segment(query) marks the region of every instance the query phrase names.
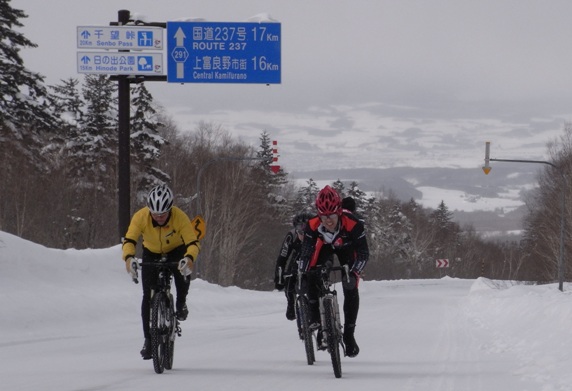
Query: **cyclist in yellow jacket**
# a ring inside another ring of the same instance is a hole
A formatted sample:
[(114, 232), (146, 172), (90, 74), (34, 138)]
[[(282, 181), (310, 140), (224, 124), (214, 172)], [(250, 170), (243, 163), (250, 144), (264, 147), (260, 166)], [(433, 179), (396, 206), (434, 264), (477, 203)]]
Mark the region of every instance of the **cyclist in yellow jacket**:
[[(148, 195), (147, 206), (136, 212), (133, 216), (126, 234), (123, 240), (123, 257), (127, 270), (133, 277), (137, 277), (137, 263), (135, 259), (136, 245), (141, 236), (143, 245), (142, 264), (157, 262), (164, 253), (167, 257), (167, 261), (179, 261), (177, 270), (173, 270), (176, 292), (176, 315), (179, 320), (184, 321), (188, 314), (186, 299), (190, 285), (190, 278), (186, 278), (191, 274), (193, 263), (197, 258), (200, 250), (200, 244), (192, 227), (189, 217), (180, 209), (173, 205), (173, 193), (167, 185), (160, 185), (153, 188)], [(157, 279), (157, 269), (152, 267), (142, 267), (141, 277), (143, 292), (141, 311), (145, 341), (141, 354), (144, 359), (152, 359), (149, 324), (150, 320), (150, 308), (151, 290)]]

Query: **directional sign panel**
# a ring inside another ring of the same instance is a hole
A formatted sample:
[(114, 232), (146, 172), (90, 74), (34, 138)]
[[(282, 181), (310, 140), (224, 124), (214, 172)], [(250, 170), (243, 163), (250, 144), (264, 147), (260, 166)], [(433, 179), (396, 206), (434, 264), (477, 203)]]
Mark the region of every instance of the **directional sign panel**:
[(159, 27), (139, 26), (77, 26), (77, 48), (84, 49), (110, 49), (125, 50), (129, 49), (136, 50), (163, 50), (163, 28)]
[(105, 51), (101, 52), (91, 51), (85, 52), (77, 52), (77, 67), (78, 73), (97, 74), (111, 74), (134, 75), (163, 75), (163, 53), (148, 52), (144, 53), (140, 52), (136, 53), (132, 52), (111, 52)]
[(281, 80), (281, 23), (199, 22), (167, 22), (167, 81), (178, 83), (252, 83), (279, 84)]
[(449, 266), (449, 260), (447, 259), (437, 259), (436, 262), (436, 267), (439, 268), (448, 268)]

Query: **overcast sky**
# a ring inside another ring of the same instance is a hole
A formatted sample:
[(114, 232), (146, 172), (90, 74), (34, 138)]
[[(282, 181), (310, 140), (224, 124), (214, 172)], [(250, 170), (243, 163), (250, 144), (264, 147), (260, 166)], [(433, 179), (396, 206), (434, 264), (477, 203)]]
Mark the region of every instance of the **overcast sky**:
[(278, 141), (282, 164), (290, 171), (328, 167), (448, 166), (457, 167), (477, 167), (483, 163), (485, 141), (492, 141), (491, 157), (529, 159), (546, 158), (546, 144), (562, 133), (564, 122), (572, 120), (572, 2), (565, 0), (418, 0), (352, 0), (223, 0), (199, 1), (177, 0), (12, 0), (12, 6), (29, 14), (22, 32), (40, 47), (21, 52), (27, 67), (44, 75), (49, 85), (78, 75), (76, 64), (76, 25), (107, 25), (116, 20), (118, 9), (127, 9), (151, 21), (163, 22), (199, 17), (213, 22), (243, 22), (255, 15), (266, 13), (281, 23), (282, 84), (276, 85), (147, 83), (154, 96), (172, 115), (182, 130), (192, 130), (199, 120), (221, 124), (236, 136), (257, 147), (261, 130), (267, 130)]

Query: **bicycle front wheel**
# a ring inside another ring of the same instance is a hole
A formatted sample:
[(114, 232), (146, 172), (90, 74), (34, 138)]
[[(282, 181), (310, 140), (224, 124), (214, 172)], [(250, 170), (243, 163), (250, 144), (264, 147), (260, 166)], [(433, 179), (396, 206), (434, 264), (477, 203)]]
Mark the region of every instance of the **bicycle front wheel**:
[(340, 352), (340, 348), (339, 344), (341, 337), (337, 324), (336, 310), (335, 306), (334, 297), (325, 297), (323, 301), (325, 320), (324, 331), (326, 334), (328, 348), (331, 358), (334, 374), (336, 378), (340, 378), (342, 374)]
[(151, 327), (150, 327), (154, 368), (155, 372), (159, 374), (164, 371), (169, 348), (169, 331), (170, 327), (169, 308), (167, 296), (162, 292), (156, 292), (153, 297), (151, 305)]
[(313, 338), (312, 331), (310, 328), (309, 307), (307, 299), (305, 296), (298, 296), (296, 300), (296, 314), (298, 321), (299, 331), (300, 335), (304, 342), (305, 349), (307, 361), (308, 365), (312, 365), (315, 361), (315, 354), (313, 344)]

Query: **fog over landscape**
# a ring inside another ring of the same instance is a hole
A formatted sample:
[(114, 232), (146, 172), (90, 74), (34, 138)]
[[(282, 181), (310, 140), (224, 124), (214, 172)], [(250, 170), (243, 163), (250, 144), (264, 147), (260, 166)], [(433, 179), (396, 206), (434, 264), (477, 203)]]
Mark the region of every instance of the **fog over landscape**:
[[(76, 27), (80, 25), (106, 25), (117, 19), (118, 9), (129, 9), (138, 20), (166, 22), (201, 18), (208, 21), (250, 21), (269, 17), (281, 23), (281, 85), (149, 82), (147, 87), (183, 132), (194, 130), (200, 121), (223, 125), (231, 134), (256, 148), (261, 132), (266, 131), (278, 142), (281, 166), (299, 182), (312, 176), (322, 180), (334, 180), (352, 168), (352, 179), (356, 179), (369, 191), (391, 188), (407, 197), (411, 195), (429, 207), (441, 196), (454, 211), (510, 209), (523, 204), (526, 191), (535, 186), (539, 166), (496, 163), (488, 177), (482, 173), (485, 141), (490, 141), (492, 158), (547, 160), (547, 144), (562, 134), (564, 124), (572, 119), (571, 73), (572, 53), (567, 49), (572, 27), (567, 18), (572, 11), (572, 3), (562, 0), (543, 2), (532, 0), (488, 0), (476, 2), (445, 0), (417, 1), (303, 1), (221, 0), (206, 2), (132, 0), (91, 2), (84, 0), (12, 0), (12, 5), (30, 15), (21, 31), (39, 47), (21, 51), (27, 67), (44, 75), (48, 84), (56, 84), (63, 78), (78, 77), (76, 59)], [(371, 176), (357, 175), (364, 168), (377, 170), (363, 170)], [(446, 168), (445, 180), (437, 168)]]

